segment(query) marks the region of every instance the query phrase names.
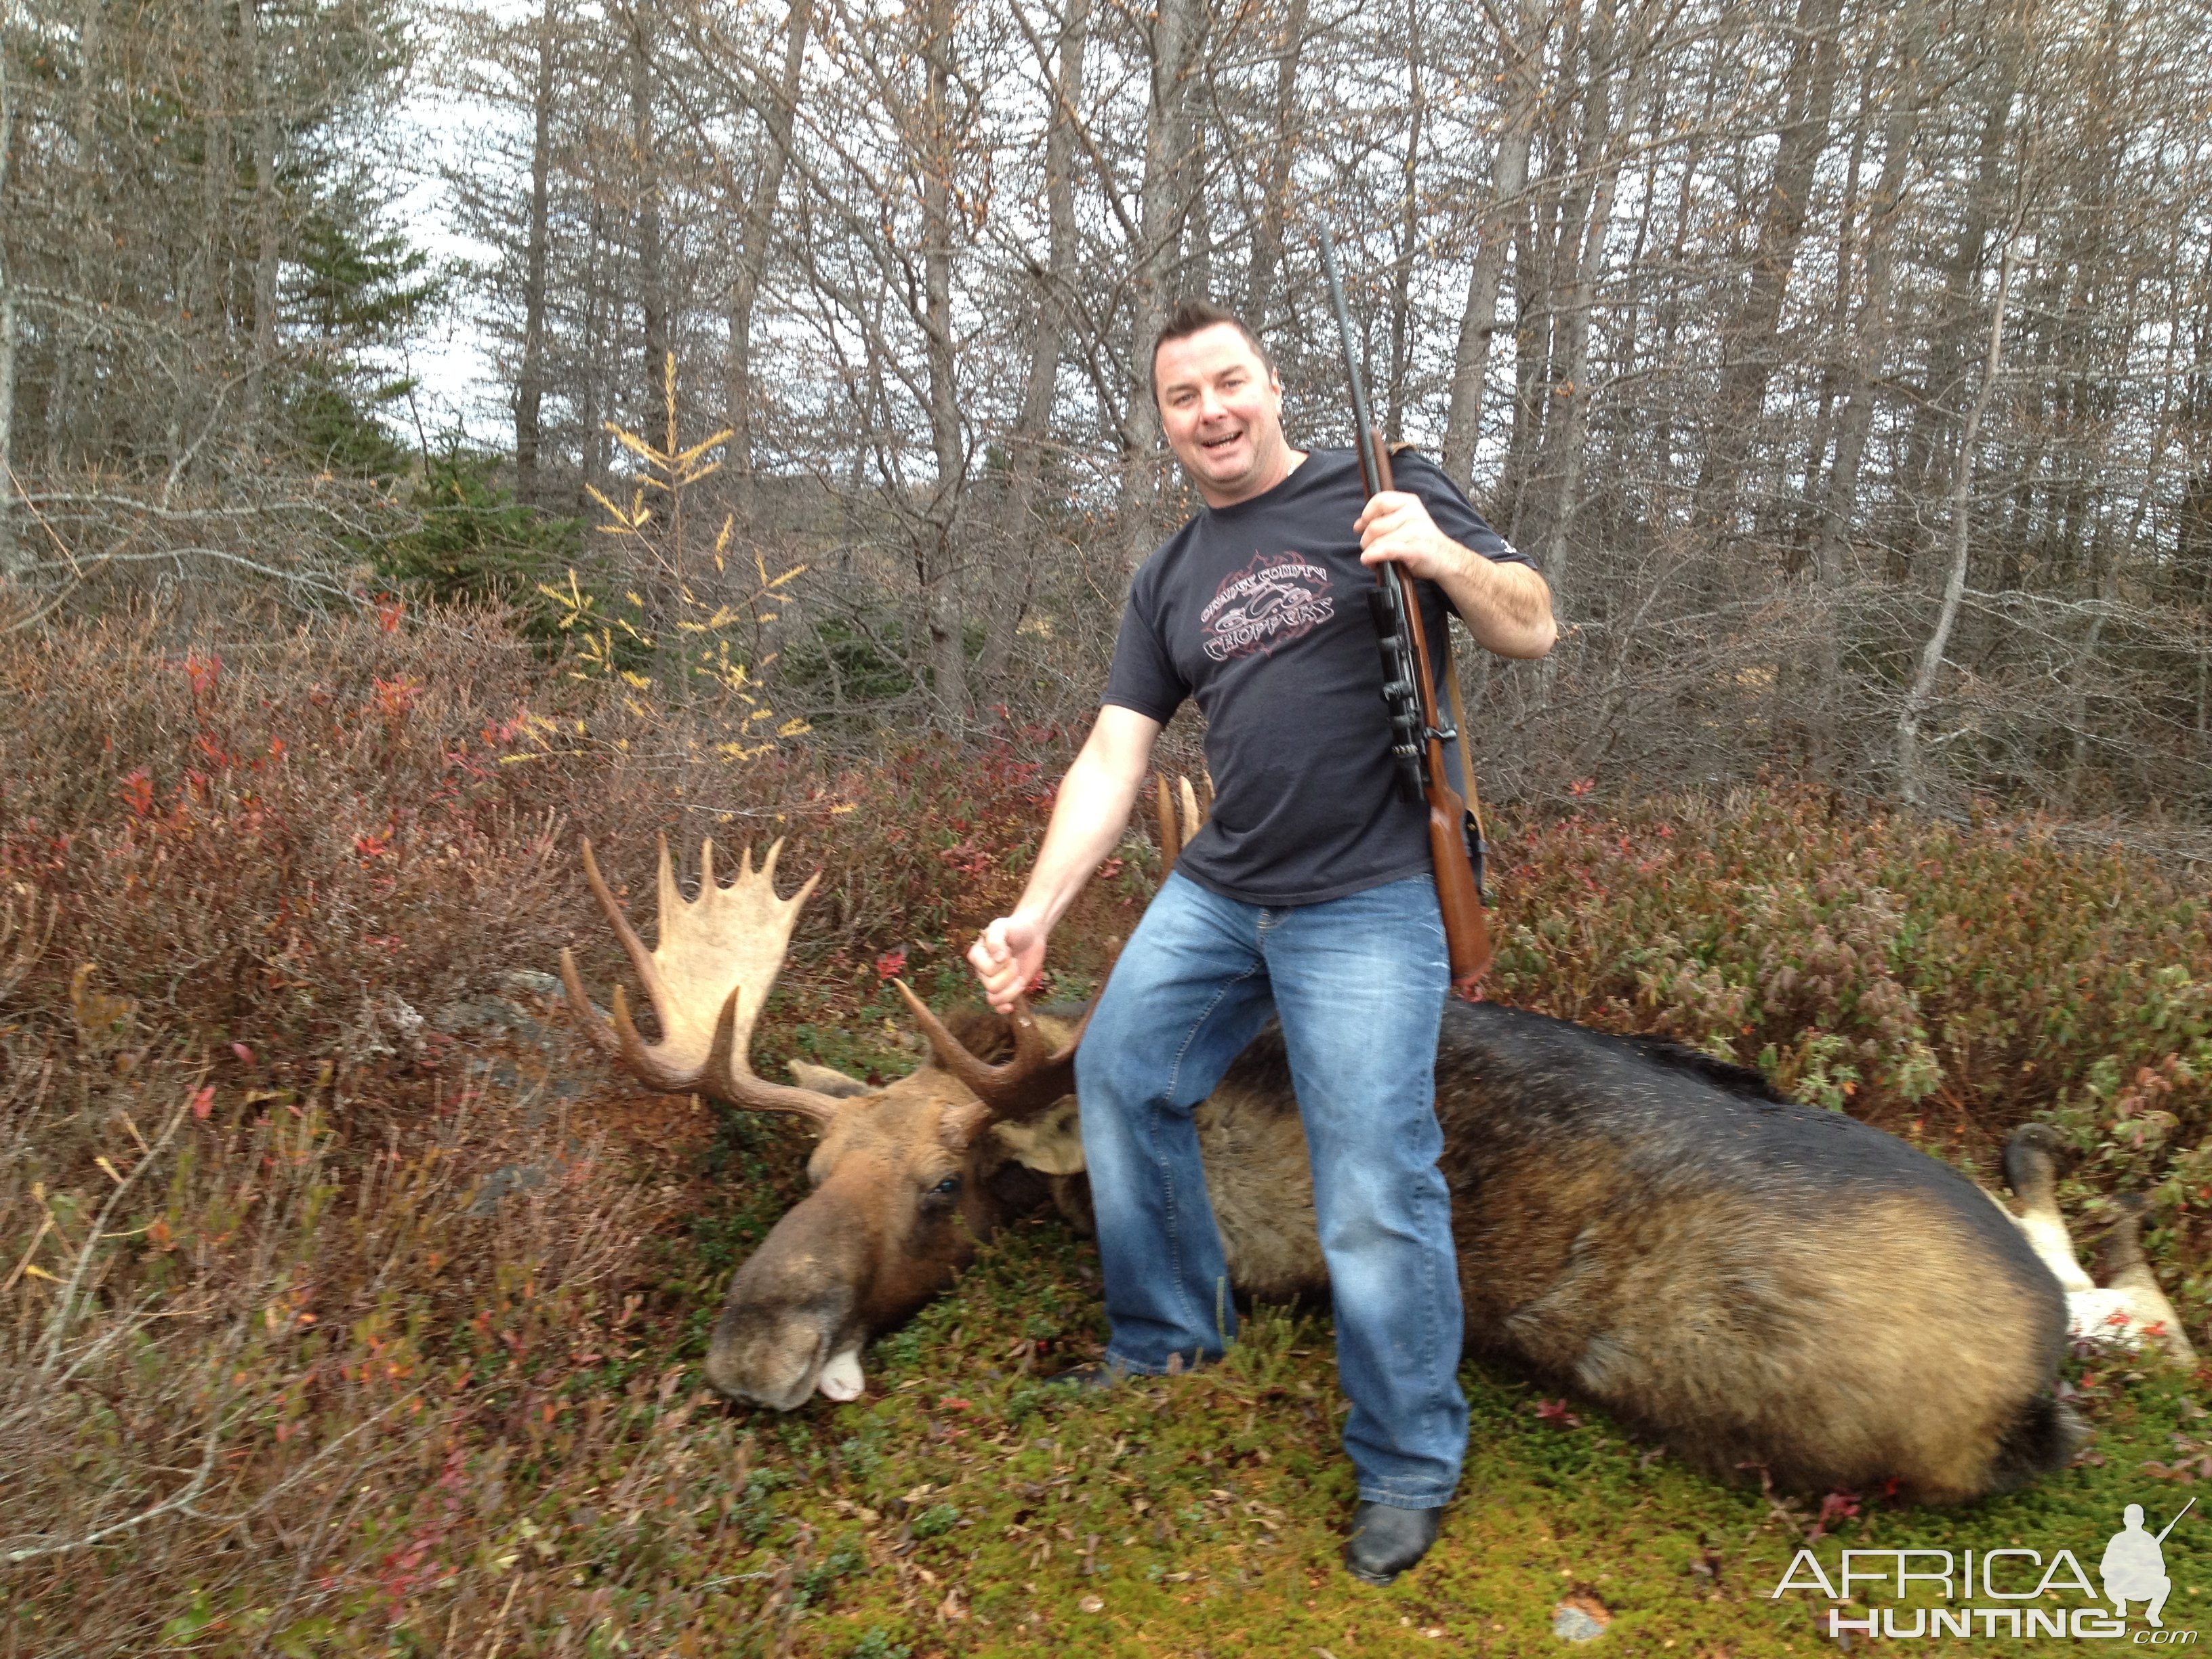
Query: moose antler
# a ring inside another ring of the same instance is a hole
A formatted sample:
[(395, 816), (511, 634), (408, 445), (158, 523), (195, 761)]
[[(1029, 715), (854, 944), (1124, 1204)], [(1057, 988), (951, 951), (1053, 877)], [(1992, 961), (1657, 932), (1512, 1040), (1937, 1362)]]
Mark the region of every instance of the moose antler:
[(659, 840), (659, 944), (648, 953), (600, 873), (588, 838), (581, 842), (582, 860), (590, 887), (644, 985), (664, 1034), (660, 1043), (648, 1046), (635, 1031), (621, 985), (614, 991), (611, 1025), (593, 1009), (568, 950), (561, 951), (562, 975), (571, 1006), (592, 1040), (652, 1088), (674, 1092), (703, 1091), (743, 1108), (798, 1114), (825, 1125), (842, 1109), (842, 1100), (811, 1090), (764, 1082), (752, 1073), (748, 1059), (750, 1034), (784, 957), (799, 910), (820, 878), (818, 871), (787, 901), (775, 896), (773, 875), (782, 842), (772, 843), (756, 873), (747, 848), (737, 880), (726, 888), (715, 880), (711, 840), (702, 842), (700, 895), (687, 903), (678, 887), (665, 835)]
[(1073, 1091), (1073, 1058), (1097, 1000), (1082, 1012), (1063, 1046), (1053, 1050), (1023, 997), (1015, 998), (1011, 1019), (1015, 1038), (1015, 1055), (1004, 1064), (992, 1065), (976, 1057), (937, 1018), (902, 979), (894, 982), (930, 1042), (940, 1065), (979, 1097), (994, 1120), (1017, 1119), (1039, 1109)]
[(1161, 874), (1163, 878), (1178, 859), (1182, 849), (1194, 839), (1209, 815), (1212, 796), (1211, 775), (1207, 779), (1207, 805), (1202, 809), (1188, 775), (1179, 774), (1180, 825), (1177, 821), (1176, 799), (1164, 772), (1156, 775), (1156, 811), (1161, 850)]

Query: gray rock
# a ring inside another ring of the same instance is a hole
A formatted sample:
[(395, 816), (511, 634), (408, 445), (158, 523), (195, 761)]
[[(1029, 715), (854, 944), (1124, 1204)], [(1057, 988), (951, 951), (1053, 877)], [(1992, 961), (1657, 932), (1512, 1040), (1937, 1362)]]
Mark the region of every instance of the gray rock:
[(480, 1218), (494, 1214), (509, 1194), (544, 1186), (548, 1177), (544, 1167), (534, 1164), (507, 1164), (493, 1171), (479, 1188), (471, 1206), (471, 1215)]
[(1605, 1633), (1607, 1625), (1581, 1607), (1571, 1604), (1562, 1603), (1555, 1610), (1553, 1626), (1553, 1635), (1562, 1639), (1579, 1643), (1593, 1640)]
[(510, 1030), (526, 1032), (536, 1030), (538, 1022), (515, 1004), (501, 997), (485, 995), (453, 1002), (437, 1011), (432, 1022), (439, 1030), (453, 1035), (472, 1030)]

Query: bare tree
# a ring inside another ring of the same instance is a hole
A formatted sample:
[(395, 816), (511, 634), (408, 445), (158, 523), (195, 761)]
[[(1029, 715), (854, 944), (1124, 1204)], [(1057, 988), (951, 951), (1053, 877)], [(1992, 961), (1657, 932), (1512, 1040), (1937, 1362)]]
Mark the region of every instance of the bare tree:
[(1479, 225), (1477, 248), (1459, 327), (1443, 443), (1443, 468), (1463, 488), (1471, 487), (1501, 285), (1522, 215), (1534, 124), (1543, 90), (1540, 40), (1543, 24), (1535, 0), (1520, 0), (1517, 26), (1511, 33), (1499, 30), (1503, 65), (1498, 77), (1506, 92), (1492, 167), (1491, 191)]
[(1129, 251), (1132, 319), (1122, 427), (1126, 460), (1121, 507), (1127, 556), (1133, 564), (1150, 550), (1158, 532), (1161, 429), (1152, 394), (1147, 350), (1178, 296), (1177, 257), (1195, 194), (1194, 92), (1208, 13), (1194, 0), (1158, 0), (1149, 30), (1151, 48), (1137, 246)]
[[(650, 12), (548, 1), (508, 22), (451, 15), (445, 75), (491, 112), (455, 177), (470, 230), (491, 246), (465, 297), (514, 403), (518, 490), (549, 507), (631, 482), (608, 422), (659, 433), (667, 362), (687, 432), (728, 424), (732, 541), (805, 559), (799, 604), (762, 637), (797, 706), (963, 727), (994, 704), (1079, 713), (1106, 655), (1121, 581), (1168, 529), (1182, 498), (1161, 447), (1146, 349), (1176, 300), (1237, 296), (1267, 332), (1302, 439), (1343, 435), (1302, 235), (1315, 216), (1338, 226), (1390, 431), (1428, 446), (1556, 580), (1574, 631), (1546, 667), (1490, 670), (1481, 738), (1508, 793), (1596, 772), (1700, 783), (1778, 764), (1939, 805), (1966, 787), (2099, 811), (2148, 799), (2212, 811), (2212, 161), (2200, 115), (2212, 93), (2212, 4), (2101, 7), (2059, 29), (2014, 0), (1869, 7), (1834, 0), (1538, 0), (1360, 14), (1290, 0), (1106, 8), (1091, 0), (994, 0), (894, 9), (857, 0), (691, 0)], [(64, 474), (94, 464), (181, 512), (195, 489), (265, 478), (351, 349), (332, 283), (378, 236), (374, 173), (345, 159), (392, 70), (365, 46), (382, 0), (198, 0), (129, 17), (90, 0), (17, 0), (1, 90), (14, 130), (0, 183), (0, 434), (41, 515), (76, 513)], [(1992, 286), (2016, 221), (2000, 383), (1989, 391)], [(129, 90), (140, 65), (177, 92), (158, 133)], [(20, 495), (3, 532), (27, 565)], [(396, 447), (364, 416), (350, 441)]]
[(516, 468), (524, 500), (535, 496), (539, 466), (544, 393), (550, 224), (552, 152), (558, 65), (556, 0), (542, 0), (532, 46), (535, 60), (531, 96), (532, 134), (523, 276), (523, 338), (514, 398)]
[(2005, 340), (2005, 316), (2014, 269), (2014, 243), (2018, 233), (2018, 223), (2004, 244), (1979, 385), (1966, 415), (1952, 496), (1951, 557), (1935, 623), (1922, 649), (1917, 673), (1896, 720), (1896, 764), (1898, 794), (1909, 805), (1922, 805), (1927, 796), (1922, 773), (1921, 723), (1929, 708), (1964, 599), (1969, 562), (1976, 445), (2002, 370)]

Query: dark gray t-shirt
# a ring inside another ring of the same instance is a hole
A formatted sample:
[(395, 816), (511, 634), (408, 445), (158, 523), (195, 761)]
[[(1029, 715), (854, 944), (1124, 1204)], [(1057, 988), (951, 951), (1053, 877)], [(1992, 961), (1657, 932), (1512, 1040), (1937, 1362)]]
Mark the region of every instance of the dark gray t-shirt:
[[(1425, 805), (1400, 799), (1391, 755), (1382, 661), (1366, 595), (1376, 585), (1352, 529), (1366, 500), (1353, 453), (1318, 449), (1270, 492), (1226, 508), (1203, 508), (1145, 562), (1133, 580), (1104, 701), (1166, 723), (1186, 696), (1195, 700), (1206, 720), (1206, 760), (1218, 793), (1207, 823), (1182, 854), (1176, 868), (1209, 890), (1250, 904), (1287, 905), (1318, 902), (1431, 870)], [(1488, 526), (1432, 461), (1410, 450), (1393, 457), (1395, 487), (1419, 495), (1443, 534), (1494, 560), (1528, 562)], [(1432, 583), (1416, 583), (1433, 663), (1442, 671), (1447, 603)]]

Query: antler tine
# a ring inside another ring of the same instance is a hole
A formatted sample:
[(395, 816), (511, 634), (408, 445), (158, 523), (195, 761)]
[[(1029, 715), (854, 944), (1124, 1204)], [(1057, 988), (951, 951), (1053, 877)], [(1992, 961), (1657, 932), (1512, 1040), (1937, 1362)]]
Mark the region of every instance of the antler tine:
[[(614, 896), (598, 865), (589, 837), (580, 838), (581, 858), (590, 890), (625, 951), (633, 968), (651, 988), (657, 982), (651, 957)], [(623, 1052), (619, 1035), (592, 1003), (568, 949), (563, 946), (561, 956), (562, 977), (571, 1009), (592, 1043), (611, 1057), (620, 1058)]]
[[(665, 833), (657, 835), (656, 915), (657, 919), (657, 946), (667, 945), (672, 920), (680, 913), (685, 903), (675, 875)], [(700, 890), (702, 899), (713, 892), (710, 844), (702, 843), (702, 868), (705, 873)]]
[[(634, 969), (645, 982), (650, 994), (659, 978), (650, 954), (636, 933), (599, 869), (589, 837), (580, 840), (580, 849), (588, 885), (624, 949)], [(664, 868), (666, 861), (665, 837), (662, 845)]]
[(1156, 811), (1161, 851), (1161, 872), (1163, 878), (1179, 857), (1183, 838), (1178, 834), (1173, 797), (1164, 772), (1156, 775)]
[[(659, 1080), (672, 1074), (646, 1049), (629, 1020), (622, 987), (615, 988), (612, 1024), (601, 1017), (591, 1002), (568, 947), (562, 951), (562, 975), (569, 1003), (590, 1039), (605, 1054), (631, 1063), (650, 1086), (664, 1089), (688, 1089), (696, 1083)], [(589, 887), (659, 1012), (659, 977), (652, 957), (629, 921), (599, 868), (589, 837), (580, 838), (581, 856)], [(667, 879), (668, 859), (664, 836), (661, 844), (661, 866), (664, 880)], [(641, 1067), (633, 1053), (644, 1058)]]
[(570, 950), (564, 946), (561, 952), (561, 974), (570, 1009), (593, 1044), (611, 1057), (620, 1058), (622, 1051), (620, 1039), (614, 1030), (591, 1001), (573, 959)]
[(619, 983), (615, 988), (612, 1006), (612, 1020), (623, 1061), (640, 1079), (651, 1088), (667, 1092), (688, 1092), (702, 1086), (703, 1073), (684, 1070), (666, 1065), (640, 1036), (629, 1016), (625, 992)]
[(893, 981), (930, 1042), (940, 1064), (988, 1107), (994, 1118), (1015, 1118), (1050, 1103), (1073, 1090), (1073, 1060), (1091, 1012), (1086, 1009), (1064, 1047), (1051, 1051), (1024, 997), (1016, 997), (1011, 1018), (1016, 1046), (1014, 1058), (996, 1066), (981, 1060), (959, 1042), (903, 980)]
[(747, 1058), (738, 1051), (736, 1035), (739, 988), (732, 988), (719, 1014), (703, 1081), (704, 1087), (716, 1097), (745, 1109), (801, 1115), (825, 1128), (845, 1103), (842, 1099), (802, 1087), (772, 1084), (761, 1079), (751, 1071)]

